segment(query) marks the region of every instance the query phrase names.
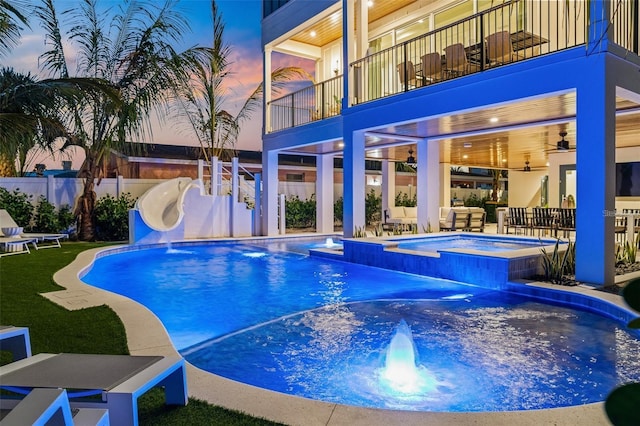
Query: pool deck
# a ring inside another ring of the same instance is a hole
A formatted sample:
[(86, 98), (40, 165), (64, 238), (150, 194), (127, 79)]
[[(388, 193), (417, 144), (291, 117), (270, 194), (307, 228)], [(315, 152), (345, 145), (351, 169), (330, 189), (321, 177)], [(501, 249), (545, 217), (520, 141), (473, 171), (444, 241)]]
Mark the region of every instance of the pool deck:
[[(445, 412), (411, 412), (364, 408), (317, 401), (270, 391), (222, 378), (187, 364), (188, 388), (190, 396), (218, 405), (285, 424), (310, 426), (319, 425), (335, 426), (348, 425), (421, 425), (429, 424), (463, 426), (542, 425), (606, 425), (610, 424), (604, 412), (603, 403), (598, 403), (572, 407), (530, 411), (457, 413)], [(67, 309), (74, 310), (106, 304), (114, 310), (124, 323), (129, 348), (131, 355), (148, 355), (179, 356), (162, 324), (152, 312), (142, 305), (128, 298), (84, 284), (78, 277), (92, 263), (97, 254), (106, 249), (100, 248), (81, 253), (72, 263), (55, 274), (54, 281), (66, 289), (42, 295)], [(628, 310), (620, 296), (594, 290), (587, 287), (562, 287), (544, 283), (528, 282), (521, 285), (539, 288), (548, 288), (568, 293), (586, 294)]]

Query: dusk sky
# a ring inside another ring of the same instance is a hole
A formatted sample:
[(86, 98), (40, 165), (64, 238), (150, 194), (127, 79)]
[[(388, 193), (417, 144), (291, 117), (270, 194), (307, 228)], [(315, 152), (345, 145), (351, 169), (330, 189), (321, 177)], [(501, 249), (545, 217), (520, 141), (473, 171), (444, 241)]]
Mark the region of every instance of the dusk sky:
[[(236, 113), (248, 96), (262, 81), (262, 57), (260, 39), (261, 30), (262, 2), (258, 0), (218, 0), (217, 4), (225, 23), (225, 41), (231, 48), (231, 75), (228, 79), (228, 84), (225, 108), (232, 113)], [(9, 56), (2, 58), (0, 66), (12, 67), (19, 72), (29, 72), (44, 78), (38, 69), (38, 58), (45, 50), (43, 32), (38, 21), (32, 20), (30, 24), (31, 28), (23, 30), (21, 43), (15, 48)], [(192, 33), (184, 35), (185, 44), (181, 47), (186, 48), (194, 45), (211, 46), (212, 31), (211, 26), (211, 8), (209, 0), (179, 0), (178, 6), (188, 17)], [(250, 122), (243, 125), (237, 147), (239, 149), (261, 150), (261, 114), (257, 110)], [(195, 138), (182, 132), (176, 132), (168, 119), (168, 124), (154, 126), (153, 143), (185, 145), (197, 145)], [(80, 0), (53, 0), (58, 11), (66, 10), (78, 4)], [(292, 65), (292, 63), (283, 63), (283, 56), (277, 54), (273, 59), (273, 67)], [(116, 7), (121, 2), (117, 0), (103, 0), (98, 3)], [(79, 166), (80, 159), (74, 159), (74, 168)], [(56, 158), (56, 169), (61, 164)], [(47, 166), (52, 169), (53, 164)]]

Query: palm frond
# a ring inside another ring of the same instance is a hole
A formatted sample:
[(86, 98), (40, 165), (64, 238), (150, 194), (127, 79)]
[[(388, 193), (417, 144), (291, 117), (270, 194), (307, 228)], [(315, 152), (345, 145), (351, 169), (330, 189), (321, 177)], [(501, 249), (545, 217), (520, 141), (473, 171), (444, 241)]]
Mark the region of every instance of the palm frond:
[(13, 0), (10, 2), (6, 0), (0, 0), (0, 57), (7, 55), (19, 42), (22, 29), (20, 23), (28, 27), (27, 8), (28, 2), (24, 0)]

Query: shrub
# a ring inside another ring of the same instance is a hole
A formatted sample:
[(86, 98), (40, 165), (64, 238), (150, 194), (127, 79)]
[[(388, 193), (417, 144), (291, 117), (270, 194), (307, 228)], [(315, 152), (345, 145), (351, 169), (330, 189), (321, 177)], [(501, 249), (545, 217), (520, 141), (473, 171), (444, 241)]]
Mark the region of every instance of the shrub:
[(334, 223), (337, 223), (341, 225), (343, 222), (343, 201), (344, 203), (343, 197), (339, 197), (334, 203)]
[(97, 200), (94, 211), (95, 235), (98, 240), (109, 241), (123, 241), (128, 240), (129, 236), (128, 215), (128, 211), (134, 207), (135, 201), (128, 192), (117, 198), (107, 195)]
[(60, 227), (60, 231), (68, 233), (74, 233), (76, 226), (76, 219), (70, 206), (68, 205), (64, 205), (59, 208), (57, 215), (58, 217), (58, 223)]
[(575, 242), (569, 241), (565, 252), (561, 253), (559, 249), (559, 244), (560, 240), (558, 239), (555, 244), (553, 252), (549, 254), (544, 248), (541, 249), (544, 274), (544, 277), (547, 281), (559, 284), (564, 284), (567, 279), (567, 275), (575, 275)]
[(286, 227), (291, 228), (304, 228), (315, 227), (316, 207), (316, 203), (315, 194), (312, 194), (308, 200), (302, 200), (297, 196), (292, 196), (285, 200), (285, 217)]
[(414, 207), (417, 205), (417, 194), (415, 194), (410, 198), (408, 194), (403, 192), (400, 192), (396, 194), (395, 199), (395, 206)]
[(54, 205), (47, 200), (44, 196), (41, 195), (35, 208), (34, 221), (32, 229), (37, 232), (54, 233), (60, 232), (62, 228), (59, 223), (57, 213)]
[(372, 188), (369, 193), (365, 197), (365, 224), (370, 225), (375, 221), (381, 221), (381, 211), (382, 201), (381, 197), (376, 196), (375, 192)]
[(26, 230), (30, 229), (33, 212), (33, 206), (30, 200), (33, 197), (24, 193), (20, 193), (18, 188), (11, 192), (10, 192), (4, 188), (0, 188), (0, 209), (5, 209), (11, 216), (19, 226), (23, 226)]

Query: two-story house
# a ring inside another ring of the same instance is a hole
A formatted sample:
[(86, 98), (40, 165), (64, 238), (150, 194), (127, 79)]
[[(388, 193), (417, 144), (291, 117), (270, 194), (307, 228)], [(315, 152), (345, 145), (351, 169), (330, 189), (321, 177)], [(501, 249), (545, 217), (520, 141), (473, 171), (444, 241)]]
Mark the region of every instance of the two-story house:
[[(382, 159), (383, 208), (393, 202), (394, 162), (412, 160), (417, 164), (418, 224), (438, 225), (438, 208), (449, 203), (450, 165), (509, 169), (510, 206), (530, 199), (529, 194), (539, 189), (541, 177), (548, 176), (548, 205), (557, 207), (565, 193), (567, 171), (575, 179), (577, 280), (600, 284), (614, 281), (614, 214), (616, 207), (616, 163), (640, 161), (640, 69), (637, 1), (617, 0), (325, 0), (264, 0), (263, 7), (262, 39), (264, 54), (265, 103), (263, 141), (264, 207), (263, 234), (277, 234), (277, 158), (281, 153), (317, 156), (317, 231), (332, 232), (333, 156), (344, 158), (344, 235), (348, 237), (365, 224), (365, 159)], [(317, 84), (277, 99), (270, 99), (270, 77), (272, 56), (279, 53), (315, 60)]]

